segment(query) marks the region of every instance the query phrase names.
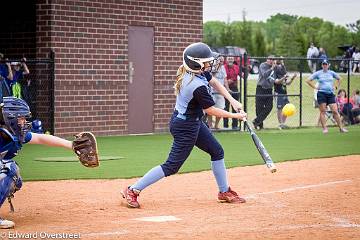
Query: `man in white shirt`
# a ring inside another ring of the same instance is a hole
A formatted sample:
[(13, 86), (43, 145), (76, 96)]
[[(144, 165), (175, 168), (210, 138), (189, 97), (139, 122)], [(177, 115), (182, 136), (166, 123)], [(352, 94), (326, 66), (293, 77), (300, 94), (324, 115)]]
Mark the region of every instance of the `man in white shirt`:
[(311, 60), (311, 58), (317, 58), (319, 55), (319, 51), (317, 47), (315, 47), (313, 43), (311, 43), (309, 49), (308, 47), (307, 55), (308, 61), (308, 65), (310, 69), (310, 70), (313, 74), (316, 70), (316, 60)]

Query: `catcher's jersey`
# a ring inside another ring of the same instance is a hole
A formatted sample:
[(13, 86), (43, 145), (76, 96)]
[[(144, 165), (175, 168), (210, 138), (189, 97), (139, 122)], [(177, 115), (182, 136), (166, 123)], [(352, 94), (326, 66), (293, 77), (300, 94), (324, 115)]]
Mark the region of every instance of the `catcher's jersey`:
[(182, 85), (179, 93), (177, 96), (175, 109), (180, 113), (187, 117), (194, 118), (203, 116), (203, 109), (207, 109), (215, 104), (212, 97), (210, 92), (211, 90), (209, 84), (209, 82), (205, 76), (199, 75), (194, 75), (186, 73), (183, 78)]
[(21, 150), (22, 146), (22, 145), (27, 143), (31, 140), (32, 136), (31, 132), (28, 132), (25, 137), (25, 141), (22, 143), (20, 143), (19, 139), (15, 136), (11, 134), (8, 130), (4, 128), (0, 128), (0, 151), (1, 155), (0, 158), (7, 160), (11, 159), (16, 156), (19, 151)]

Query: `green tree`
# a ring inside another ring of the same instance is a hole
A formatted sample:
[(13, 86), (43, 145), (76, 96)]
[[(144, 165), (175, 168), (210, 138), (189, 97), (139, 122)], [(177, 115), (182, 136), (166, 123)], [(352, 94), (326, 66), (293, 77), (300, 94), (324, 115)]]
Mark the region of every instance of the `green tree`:
[(243, 30), (242, 28), (244, 35), (244, 46), (249, 52), (253, 52), (253, 37), (252, 23), (248, 21), (245, 21), (243, 25)]
[(296, 23), (296, 27), (299, 31), (300, 32), (305, 35), (308, 41), (308, 45), (312, 42), (316, 45), (318, 45), (319, 41), (319, 31), (322, 25), (323, 21), (322, 19), (316, 17), (314, 18), (304, 17), (300, 17)]
[(272, 16), (265, 22), (259, 22), (247, 21), (245, 18), (241, 21), (226, 23), (218, 21), (212, 21), (204, 23), (204, 41), (211, 46), (217, 47), (231, 45), (246, 48), (251, 55), (265, 56), (270, 53), (287, 56), (305, 56), (310, 42), (314, 42), (316, 46), (325, 48), (326, 52), (329, 57), (334, 57), (342, 54), (342, 50), (337, 47), (341, 45), (354, 44), (360, 47), (360, 19), (353, 24), (348, 24), (346, 28), (324, 20), (319, 18), (299, 17), (286, 14), (277, 14)]
[(360, 31), (360, 19), (358, 20), (354, 23), (346, 24), (346, 25), (349, 30), (349, 31), (354, 32), (356, 33)]
[(203, 26), (204, 42), (211, 46), (221, 46), (225, 43), (221, 42), (224, 40), (223, 34), (227, 34), (223, 31), (226, 27), (226, 23), (218, 21), (207, 21)]
[(254, 40), (254, 50), (252, 51), (252, 55), (255, 56), (263, 56), (267, 55), (266, 50), (266, 46), (265, 37), (262, 31), (258, 28), (255, 33)]
[(268, 19), (267, 19), (265, 27), (266, 31), (267, 38), (269, 41), (271, 45), (271, 51), (275, 53), (277, 48), (277, 42), (278, 42), (283, 29), (285, 25), (291, 25), (295, 23), (298, 17), (285, 14), (281, 14), (279, 13), (273, 16), (272, 16)]
[(350, 32), (351, 42), (358, 47), (360, 47), (360, 19), (355, 22), (356, 23), (351, 23), (346, 25), (348, 29)]
[(298, 48), (294, 40), (296, 36), (294, 26), (284, 25), (279, 37), (280, 37), (279, 42), (279, 44), (277, 54), (284, 56), (294, 56), (294, 52), (295, 54), (298, 50)]
[(341, 26), (335, 26), (333, 23), (329, 22), (324, 22), (321, 27), (320, 31), (319, 32), (319, 46), (324, 48), (326, 51), (328, 57), (333, 58), (339, 55), (343, 54), (342, 50), (338, 48), (338, 46), (351, 43), (351, 35), (345, 27)]

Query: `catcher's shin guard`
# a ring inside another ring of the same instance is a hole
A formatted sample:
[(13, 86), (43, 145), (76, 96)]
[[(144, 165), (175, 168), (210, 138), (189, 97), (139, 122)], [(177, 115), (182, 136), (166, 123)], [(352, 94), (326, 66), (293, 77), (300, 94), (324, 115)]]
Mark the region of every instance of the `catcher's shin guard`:
[(15, 162), (16, 161), (10, 160), (1, 160), (0, 181), (0, 208), (3, 204), (7, 197), (8, 198), (10, 205), (11, 211), (13, 211), (13, 207), (11, 203), (11, 197), (12, 199), (14, 193), (19, 190), (22, 186), (22, 180), (20, 175), (19, 168)]

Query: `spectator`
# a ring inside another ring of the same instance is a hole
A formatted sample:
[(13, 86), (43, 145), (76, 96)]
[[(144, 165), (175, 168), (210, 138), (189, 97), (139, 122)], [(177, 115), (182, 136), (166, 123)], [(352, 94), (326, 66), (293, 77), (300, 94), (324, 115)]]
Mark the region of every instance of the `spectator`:
[[(13, 75), (13, 80), (9, 82), (11, 83), (9, 85), (13, 96), (19, 98), (24, 98), (24, 94), (22, 94), (28, 92), (27, 90), (30, 83), (28, 80), (25, 84), (20, 84), (20, 81), (24, 82), (24, 75), (26, 75), (30, 73), (28, 68), (26, 64), (26, 58), (22, 58), (20, 62), (14, 62), (10, 63), (14, 66)], [(29, 104), (28, 100), (26, 102)]]
[(355, 117), (355, 122), (358, 123), (360, 122), (360, 90), (358, 89), (356, 90), (355, 90), (353, 95), (352, 98), (354, 103), (352, 111), (353, 111), (354, 119)]
[(356, 123), (355, 122), (352, 110), (354, 103), (352, 98), (348, 99), (347, 96), (346, 92), (344, 89), (340, 89), (338, 92), (336, 99), (336, 101), (340, 110), (341, 115), (345, 116), (346, 120), (352, 125)]
[(318, 63), (318, 68), (316, 69), (320, 70), (322, 67), (322, 63), (323, 61), (328, 59), (328, 57), (327, 56), (324, 48), (320, 48), (319, 50)]
[(360, 73), (360, 55), (359, 48), (356, 48), (356, 49), (352, 56), (353, 60), (354, 60), (353, 65), (353, 73), (356, 73), (357, 68), (358, 69)]
[[(329, 107), (329, 106), (326, 107), (325, 116), (326, 121), (327, 119), (331, 120), (335, 125), (336, 123), (336, 122)], [(317, 81), (315, 85), (316, 89), (314, 89), (314, 95), (313, 104), (315, 108), (319, 108), (319, 105), (317, 100), (317, 96), (319, 83)], [(317, 119), (317, 126), (321, 126), (321, 113), (319, 113), (319, 115)]]
[(275, 80), (275, 75), (274, 71), (275, 65), (274, 56), (270, 55), (265, 62), (261, 63), (259, 67), (259, 75), (257, 83), (255, 104), (256, 106), (256, 117), (253, 121), (254, 128), (258, 130), (263, 129), (263, 122), (272, 110), (273, 106), (273, 96), (272, 90)]
[[(213, 77), (215, 77), (230, 93), (230, 91), (226, 77), (227, 77), (226, 72), (226, 70), (224, 66), (224, 58), (225, 57), (221, 56), (217, 59), (217, 64), (213, 67), (212, 72)], [(215, 105), (214, 106), (221, 109), (225, 109), (225, 98), (218, 92), (214, 89), (213, 88), (212, 96), (215, 103)], [(221, 119), (221, 117), (215, 117), (215, 122), (214, 127), (215, 129), (219, 129), (219, 123)], [(212, 116), (208, 116), (208, 123), (209, 127), (212, 127)]]
[(288, 116), (283, 115), (282, 112), (282, 108), (289, 102), (287, 94), (287, 85), (290, 85), (296, 77), (297, 76), (296, 72), (289, 80), (289, 76), (287, 73), (285, 65), (283, 60), (279, 59), (280, 60), (276, 60), (276, 65), (274, 70), (275, 72), (274, 92), (276, 96), (277, 114), (279, 125), (279, 129), (289, 128), (285, 125), (285, 124), (287, 117)]
[(309, 47), (307, 52), (308, 64), (309, 68), (312, 73), (314, 73), (316, 70), (316, 60), (312, 60), (311, 58), (317, 58), (319, 55), (319, 51), (317, 47), (316, 48), (312, 42)]
[(2, 102), (2, 98), (5, 96), (9, 96), (12, 94), (8, 85), (8, 81), (12, 81), (13, 77), (13, 76), (10, 64), (4, 57), (4, 54), (0, 53), (0, 89), (0, 102)]
[[(328, 133), (328, 129), (326, 125), (326, 119), (325, 117), (327, 106), (329, 106), (333, 114), (335, 120), (339, 128), (340, 132), (344, 133), (349, 131), (347, 129), (343, 128), (337, 106), (334, 93), (333, 94), (334, 88), (334, 79), (337, 80), (335, 84), (335, 89), (337, 89), (340, 84), (340, 76), (333, 71), (329, 70), (329, 64), (327, 60), (322, 61), (322, 69), (312, 74), (306, 81), (307, 84), (314, 89), (318, 89), (317, 95), (317, 99), (319, 106), (321, 124), (323, 129), (324, 134)], [(320, 84), (316, 87), (313, 82), (315, 80)]]
[(360, 108), (360, 91), (358, 88), (356, 91), (355, 89), (353, 96), (354, 108)]
[(344, 58), (349, 60), (350, 61), (346, 61), (345, 64), (344, 64), (347, 70), (347, 71), (351, 71), (352, 69), (352, 62), (351, 60), (353, 56), (353, 51), (351, 46), (350, 48), (346, 50), (344, 57)]
[[(233, 63), (235, 62), (234, 57), (230, 56), (225, 60), (227, 60), (225, 64), (224, 64), (226, 72), (227, 77), (226, 78), (230, 91), (231, 96), (238, 101), (240, 97), (240, 94), (238, 88), (239, 68), (239, 66)], [(233, 117), (232, 122), (232, 129), (238, 129), (238, 119)], [(230, 111), (230, 104), (228, 100), (225, 100), (225, 109), (226, 111)], [(223, 118), (224, 124), (224, 128), (228, 128), (228, 118)], [(235, 109), (231, 107), (233, 113), (237, 113)]]

